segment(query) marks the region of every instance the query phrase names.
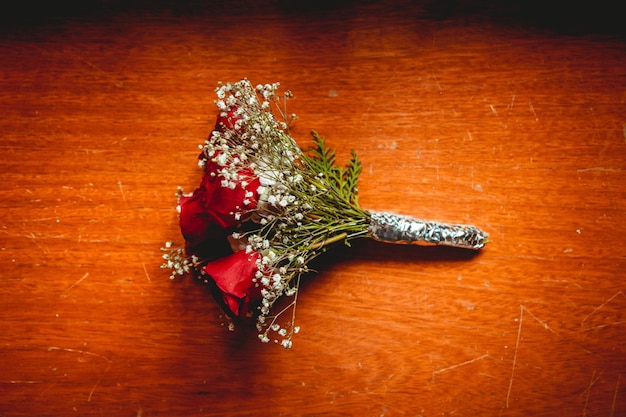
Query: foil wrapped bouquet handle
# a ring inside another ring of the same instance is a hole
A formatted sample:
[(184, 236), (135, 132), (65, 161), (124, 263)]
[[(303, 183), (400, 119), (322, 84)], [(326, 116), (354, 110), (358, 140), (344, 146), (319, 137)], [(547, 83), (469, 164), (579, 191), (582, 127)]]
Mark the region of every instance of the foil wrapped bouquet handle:
[(480, 249), (484, 247), (488, 239), (488, 235), (477, 227), (468, 225), (450, 224), (413, 218), (392, 213), (383, 213), (371, 212), (370, 234), (373, 239), (383, 242), (424, 245), (442, 245), (470, 249)]
[[(324, 138), (313, 131), (313, 146), (303, 151), (290, 135), (289, 125), (297, 116), (287, 113), (286, 104), (292, 93), (277, 94), (278, 83), (253, 86), (246, 78), (237, 82), (217, 85), (215, 102), (220, 112), (214, 129), (200, 148), (198, 164), (203, 171), (201, 183), (191, 194), (179, 188), (178, 199), (179, 223), (185, 243), (181, 248), (166, 242), (163, 267), (171, 269), (171, 278), (191, 273), (210, 287), (215, 298), (231, 321), (230, 325), (251, 319), (255, 320), (261, 342), (273, 341), (287, 348), (291, 347), (293, 335), (300, 330), (294, 323), (300, 277), (309, 271), (308, 263), (337, 243), (347, 244), (358, 238), (369, 238), (389, 243), (450, 246), (475, 250), (482, 248), (488, 240), (488, 234), (473, 226), (450, 224), (417, 219), (397, 214), (372, 212), (359, 207), (357, 182), (362, 166), (354, 150), (347, 165), (341, 166), (336, 163), (334, 150), (326, 146)], [(287, 316), (286, 325), (279, 318)]]

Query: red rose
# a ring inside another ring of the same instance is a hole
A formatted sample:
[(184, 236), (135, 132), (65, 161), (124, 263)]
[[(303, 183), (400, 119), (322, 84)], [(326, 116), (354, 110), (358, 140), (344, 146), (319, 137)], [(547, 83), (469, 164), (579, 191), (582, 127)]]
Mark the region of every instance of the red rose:
[[(236, 129), (235, 124), (238, 120), (242, 120), (240, 116), (235, 115), (235, 111), (237, 110), (237, 107), (232, 107), (225, 112), (220, 114), (217, 119), (214, 129), (209, 136), (208, 140), (211, 141), (213, 136), (214, 132), (218, 132), (222, 133), (228, 130), (239, 132), (242, 129)], [(204, 150), (199, 154), (198, 159), (206, 161), (209, 160)], [(207, 162), (207, 166), (204, 167), (206, 171), (209, 162)]]
[(181, 196), (179, 200), (180, 208), (180, 228), (189, 248), (199, 245), (208, 240), (220, 237), (225, 237), (228, 233), (228, 229), (236, 225), (243, 219), (236, 218), (236, 213), (254, 209), (258, 201), (258, 195), (257, 190), (260, 185), (260, 181), (250, 169), (242, 169), (237, 174), (237, 180), (233, 180), (223, 184), (223, 178), (216, 174), (219, 167), (216, 163), (208, 162), (206, 170), (199, 188), (197, 188), (191, 196)]
[(215, 128), (214, 130), (221, 132), (228, 130), (235, 130), (236, 132), (235, 126), (236, 122), (242, 118), (239, 116), (235, 115), (236, 107), (233, 107), (228, 109), (225, 116), (219, 115), (216, 122)]
[(260, 256), (257, 252), (252, 252), (247, 254), (243, 249), (230, 255), (208, 263), (203, 269), (213, 280), (216, 286), (214, 295), (223, 308), (226, 313), (233, 317), (244, 318), (248, 317), (250, 304), (261, 300), (261, 285), (253, 281), (258, 270), (256, 263)]

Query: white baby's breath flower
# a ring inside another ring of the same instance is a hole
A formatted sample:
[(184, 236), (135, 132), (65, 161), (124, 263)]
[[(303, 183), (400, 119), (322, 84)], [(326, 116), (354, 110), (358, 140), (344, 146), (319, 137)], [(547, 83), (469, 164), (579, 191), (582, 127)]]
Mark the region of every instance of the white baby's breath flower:
[(228, 156), (227, 157), (226, 153), (219, 153), (221, 154), (217, 155), (216, 160), (217, 164), (221, 166), (225, 166), (227, 164), (227, 160)]

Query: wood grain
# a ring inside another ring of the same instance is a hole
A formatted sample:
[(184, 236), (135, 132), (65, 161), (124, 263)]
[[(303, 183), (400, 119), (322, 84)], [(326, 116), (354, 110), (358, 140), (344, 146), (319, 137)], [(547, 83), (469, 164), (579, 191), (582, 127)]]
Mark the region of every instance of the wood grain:
[[(539, 18), (533, 3), (502, 9), (485, 2), (325, 2), (317, 7), (290, 2), (107, 2), (76, 10), (68, 7), (37, 13), (24, 7), (20, 16), (2, 19), (0, 77), (0, 255), (0, 416), (160, 416), (332, 415), (387, 416), (488, 415), (509, 416), (548, 415), (615, 416), (626, 415), (626, 288), (624, 283), (626, 218), (626, 44), (610, 13), (575, 14), (568, 25)], [(354, 148), (364, 163), (359, 200), (364, 207), (453, 222), (472, 223), (490, 232), (493, 241), (480, 254), (448, 249), (393, 246), (364, 241), (327, 255), (304, 284), (298, 303), (297, 320), (302, 329), (290, 351), (259, 343), (252, 328), (228, 332), (207, 289), (190, 279), (171, 281), (160, 267), (161, 245), (167, 240), (180, 240), (174, 197), (177, 185), (191, 191), (201, 179), (195, 161), (198, 147), (214, 124), (213, 89), (218, 81), (235, 81), (245, 76), (255, 83), (279, 81), (296, 95), (290, 106), (300, 117), (293, 134), (304, 147), (312, 128), (323, 134), (345, 159)]]

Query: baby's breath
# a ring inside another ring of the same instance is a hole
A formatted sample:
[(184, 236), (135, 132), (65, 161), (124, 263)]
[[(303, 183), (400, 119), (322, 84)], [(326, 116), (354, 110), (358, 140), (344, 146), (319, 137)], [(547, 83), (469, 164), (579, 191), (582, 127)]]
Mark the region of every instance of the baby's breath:
[[(258, 310), (257, 326), (262, 342), (270, 339), (269, 332), (276, 333), (285, 348), (291, 347), (291, 337), (296, 331), (294, 320), (300, 276), (309, 271), (307, 264), (323, 252), (330, 243), (348, 240), (366, 233), (369, 222), (369, 214), (357, 206), (356, 185), (360, 171), (360, 163), (353, 152), (349, 166), (343, 169), (335, 164), (335, 153), (325, 146), (324, 139), (314, 132), (314, 147), (309, 154), (305, 154), (289, 134), (289, 124), (298, 117), (286, 111), (286, 101), (293, 96), (290, 91), (281, 96), (277, 92), (279, 83), (259, 85), (254, 90), (246, 79), (234, 84), (225, 84), (219, 87), (217, 105), (222, 99), (246, 120), (239, 126), (235, 125), (234, 131), (217, 134), (203, 149), (208, 160), (212, 151), (219, 152), (221, 158), (218, 163), (229, 161), (225, 168), (234, 169), (235, 153), (251, 167), (260, 180), (261, 186), (257, 189), (259, 200), (253, 219), (258, 226), (246, 232), (249, 249), (261, 253), (257, 267), (263, 275), (259, 281), (263, 288), (263, 298)], [(275, 303), (284, 296), (291, 297), (291, 301), (277, 313), (272, 312)], [(279, 318), (290, 309), (292, 313), (289, 325), (285, 327), (279, 324)], [(243, 137), (246, 141), (245, 147), (240, 146)], [(273, 110), (278, 113), (280, 120), (275, 117)]]
[(190, 272), (195, 268), (197, 260), (194, 256), (190, 257), (185, 256), (183, 248), (172, 248), (172, 242), (169, 240), (161, 250), (164, 252), (162, 256), (164, 262), (161, 266), (161, 268), (167, 268), (171, 270), (170, 279), (174, 279), (178, 276), (184, 275)]

